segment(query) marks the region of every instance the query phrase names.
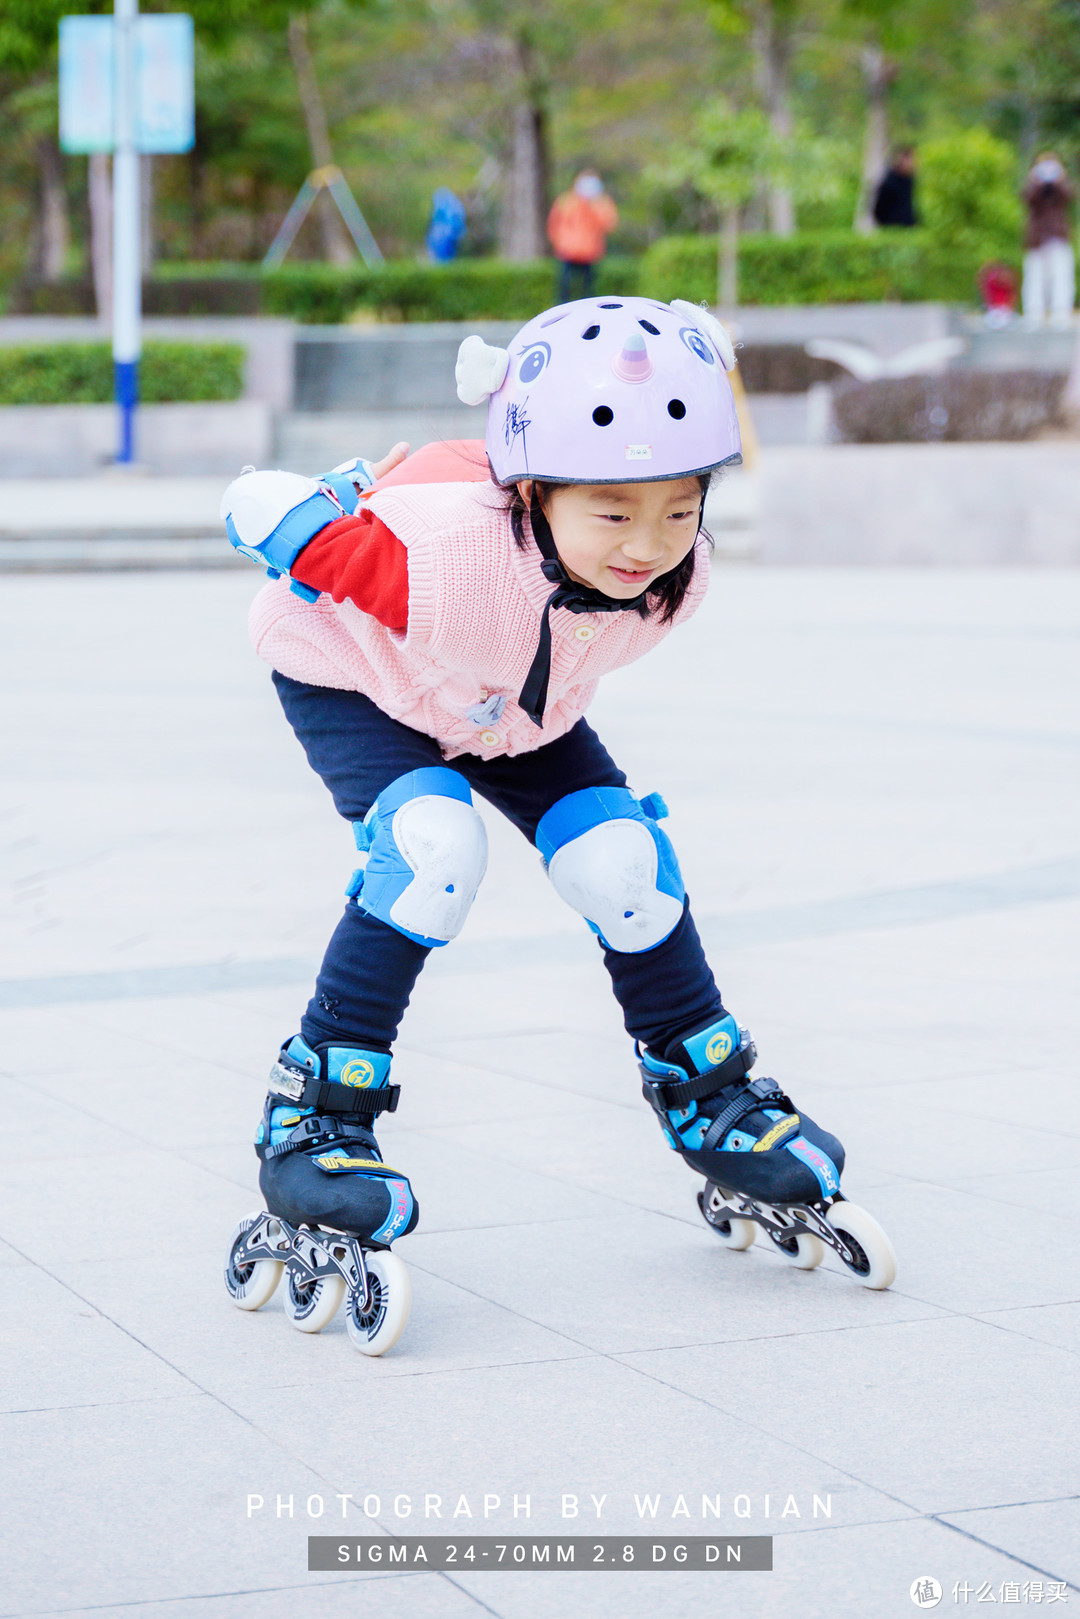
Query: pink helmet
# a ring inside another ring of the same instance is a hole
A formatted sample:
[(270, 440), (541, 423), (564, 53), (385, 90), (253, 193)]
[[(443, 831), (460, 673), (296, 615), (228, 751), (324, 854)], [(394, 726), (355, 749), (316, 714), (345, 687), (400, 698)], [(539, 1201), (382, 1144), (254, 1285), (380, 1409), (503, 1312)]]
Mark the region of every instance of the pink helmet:
[(495, 480), (505, 486), (530, 477), (544, 482), (597, 484), (665, 480), (706, 472), (742, 459), (733, 393), (726, 373), (735, 363), (728, 333), (706, 310), (681, 301), (669, 305), (642, 298), (603, 297), (575, 301), (544, 312), (523, 326), (508, 350), (493, 349), (476, 336), (462, 343), (457, 370), (459, 396), (472, 405), (488, 399), (486, 446)]

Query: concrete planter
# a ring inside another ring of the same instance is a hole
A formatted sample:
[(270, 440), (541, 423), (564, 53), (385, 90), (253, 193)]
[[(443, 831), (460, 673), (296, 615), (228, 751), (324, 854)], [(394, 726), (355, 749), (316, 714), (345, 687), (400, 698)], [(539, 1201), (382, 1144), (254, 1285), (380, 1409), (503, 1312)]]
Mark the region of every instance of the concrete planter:
[(1029, 370), (1015, 370), (998, 373), (968, 370), (938, 376), (884, 377), (869, 381), (845, 380), (830, 387), (835, 438), (848, 444), (1004, 441), (1030, 438), (1048, 426), (1062, 425), (1066, 374)]
[[(141, 406), (137, 426), (138, 463), (154, 474), (237, 474), (245, 463), (266, 464), (272, 445), (272, 411), (265, 401), (250, 398), (227, 403), (173, 403)], [(0, 477), (70, 477), (94, 474), (113, 461), (116, 443), (116, 411), (114, 405), (0, 406)]]

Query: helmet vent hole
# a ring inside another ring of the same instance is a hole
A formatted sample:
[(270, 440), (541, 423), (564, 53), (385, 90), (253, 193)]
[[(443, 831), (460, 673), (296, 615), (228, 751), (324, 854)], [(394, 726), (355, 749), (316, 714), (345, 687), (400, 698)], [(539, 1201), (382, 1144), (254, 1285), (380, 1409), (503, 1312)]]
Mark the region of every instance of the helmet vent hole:
[(659, 328), (649, 321), (640, 318), (638, 323), (643, 329), (653, 335), (660, 335)]
[(599, 335), (600, 327), (596, 324), (592, 324), (583, 331), (582, 336), (584, 340), (593, 340)]
[(686, 414), (686, 407), (683, 401), (674, 397), (668, 403), (667, 409), (670, 416), (676, 420), (682, 420)]
[(545, 328), (557, 323), (565, 318), (570, 310), (564, 310), (549, 316), (541, 322), (541, 328)]
[(598, 306), (603, 309), (618, 309), (624, 306), (620, 303), (616, 302), (609, 302), (603, 303)]
[(595, 424), (604, 428), (612, 422), (614, 413), (608, 406), (597, 406), (592, 413), (592, 418)]

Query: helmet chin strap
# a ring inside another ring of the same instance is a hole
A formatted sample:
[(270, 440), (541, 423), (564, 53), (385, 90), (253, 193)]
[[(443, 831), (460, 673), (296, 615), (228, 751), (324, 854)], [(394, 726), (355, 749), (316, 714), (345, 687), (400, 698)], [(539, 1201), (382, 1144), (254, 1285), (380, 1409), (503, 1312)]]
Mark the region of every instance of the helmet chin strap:
[[(518, 699), (520, 707), (538, 727), (542, 727), (550, 674), (551, 632), (549, 615), (553, 608), (564, 608), (574, 614), (619, 612), (644, 608), (647, 590), (630, 599), (616, 599), (572, 579), (558, 554), (553, 535), (534, 481), (531, 489), (529, 514), (532, 534), (542, 558), (541, 567), (543, 574), (555, 587), (545, 604), (537, 648)], [(702, 491), (697, 532), (703, 527), (706, 493)]]
[(542, 727), (550, 674), (551, 642), (550, 611), (561, 607), (575, 614), (615, 612), (637, 609), (644, 603), (646, 591), (630, 599), (614, 599), (594, 588), (573, 580), (558, 555), (550, 525), (542, 507), (534, 480), (531, 491), (529, 516), (533, 536), (542, 557), (541, 568), (544, 575), (555, 587), (545, 603), (537, 649), (518, 699), (520, 707), (538, 727)]

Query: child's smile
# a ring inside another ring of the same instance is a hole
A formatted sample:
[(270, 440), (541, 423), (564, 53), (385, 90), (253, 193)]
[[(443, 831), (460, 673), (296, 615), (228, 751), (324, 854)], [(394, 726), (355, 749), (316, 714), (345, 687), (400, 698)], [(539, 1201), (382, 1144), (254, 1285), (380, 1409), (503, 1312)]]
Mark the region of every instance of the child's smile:
[[(613, 598), (626, 600), (637, 596), (679, 564), (692, 549), (698, 530), (702, 491), (696, 476), (676, 480), (616, 485), (564, 485), (549, 490), (545, 497), (545, 509), (559, 556), (572, 578)], [(529, 498), (528, 484), (521, 491)]]

